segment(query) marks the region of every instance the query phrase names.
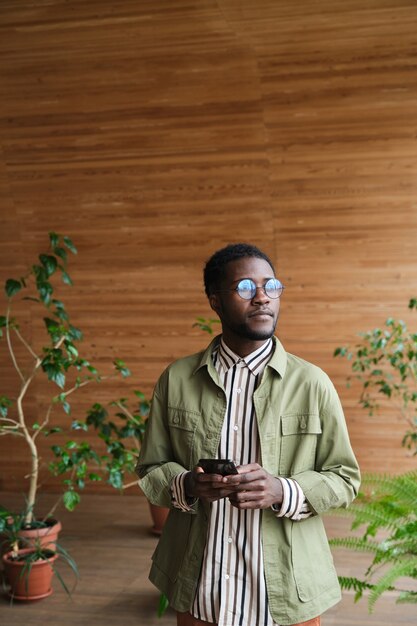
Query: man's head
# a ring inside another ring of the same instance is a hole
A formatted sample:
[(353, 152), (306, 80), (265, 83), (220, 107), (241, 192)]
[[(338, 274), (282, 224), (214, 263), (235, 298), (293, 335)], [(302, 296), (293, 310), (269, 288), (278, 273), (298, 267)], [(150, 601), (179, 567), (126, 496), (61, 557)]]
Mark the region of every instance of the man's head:
[(230, 245), (216, 252), (207, 262), (204, 272), (205, 287), (211, 307), (218, 315), (222, 323), (223, 337), (229, 347), (242, 356), (254, 350), (274, 333), (278, 317), (279, 307), (279, 297), (282, 291), (282, 285), (276, 278), (272, 262), (267, 255), (256, 247), (248, 244), (240, 243)]
[(226, 266), (231, 262), (242, 258), (251, 257), (265, 260), (275, 273), (274, 267), (269, 257), (257, 247), (253, 245), (245, 243), (231, 244), (215, 252), (206, 263), (204, 270), (204, 281), (206, 296), (210, 297), (214, 290), (219, 288), (219, 284), (225, 277)]

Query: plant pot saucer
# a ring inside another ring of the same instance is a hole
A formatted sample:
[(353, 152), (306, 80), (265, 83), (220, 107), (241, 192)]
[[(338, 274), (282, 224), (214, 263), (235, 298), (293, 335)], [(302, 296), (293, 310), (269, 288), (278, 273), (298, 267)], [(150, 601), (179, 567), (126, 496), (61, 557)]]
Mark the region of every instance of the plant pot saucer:
[(52, 594), (53, 590), (51, 587), (47, 592), (34, 596), (24, 596), (16, 595), (10, 592), (8, 594), (13, 600), (24, 601), (33, 601), (40, 600), (49, 596)]

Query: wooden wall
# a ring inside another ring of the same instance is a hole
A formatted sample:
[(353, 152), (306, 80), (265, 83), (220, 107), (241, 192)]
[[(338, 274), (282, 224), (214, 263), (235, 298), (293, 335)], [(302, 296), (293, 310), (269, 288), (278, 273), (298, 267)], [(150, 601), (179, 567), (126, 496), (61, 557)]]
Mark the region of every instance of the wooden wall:
[[(414, 465), (399, 446), (404, 427), (394, 414), (371, 420), (357, 405), (358, 390), (344, 387), (349, 365), (332, 357), (335, 346), (354, 341), (357, 332), (382, 324), (388, 314), (414, 321), (407, 313), (408, 298), (416, 295), (417, 173), (417, 6), (414, 0), (178, 0), (3, 0), (0, 6), (0, 194), (1, 202), (0, 279), (19, 275), (45, 247), (49, 230), (71, 235), (80, 252), (71, 265), (75, 286), (62, 291), (75, 324), (85, 332), (85, 354), (106, 371), (114, 355), (123, 357), (135, 374), (127, 386), (111, 385), (83, 394), (76, 409), (80, 415), (92, 400), (107, 400), (137, 387), (150, 394), (156, 378), (169, 361), (203, 347), (208, 339), (192, 326), (195, 317), (211, 315), (202, 289), (201, 265), (215, 249), (229, 242), (243, 240), (258, 244), (273, 257), (286, 288), (278, 332), (287, 349), (319, 364), (332, 376), (343, 400), (354, 446), (364, 470), (398, 471)], [(21, 489), (25, 455), (21, 443), (2, 436), (0, 440), (0, 489)], [(35, 304), (26, 302), (22, 308), (23, 326), (39, 344), (42, 331)], [(0, 394), (9, 393), (17, 383), (2, 343), (0, 347)], [(39, 382), (28, 399), (28, 408), (39, 416), (44, 408), (48, 390)]]

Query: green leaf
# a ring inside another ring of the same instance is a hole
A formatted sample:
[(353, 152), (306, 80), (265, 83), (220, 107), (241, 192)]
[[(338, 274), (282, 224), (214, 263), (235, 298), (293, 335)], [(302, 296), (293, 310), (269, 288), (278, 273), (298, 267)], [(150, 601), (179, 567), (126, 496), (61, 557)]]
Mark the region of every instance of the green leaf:
[(0, 396), (0, 417), (7, 417), (8, 411), (8, 407), (12, 406), (12, 400), (5, 396)]
[(157, 611), (158, 617), (162, 617), (166, 611), (169, 606), (169, 601), (167, 597), (164, 593), (161, 593), (159, 598), (158, 607)]
[(99, 474), (92, 472), (91, 471), (88, 475), (89, 480), (96, 482), (101, 481), (102, 479), (102, 478)]
[(8, 279), (5, 284), (5, 290), (7, 297), (11, 298), (15, 295), (21, 290), (23, 285), (22, 285), (21, 281), (19, 281), (12, 279)]
[(71, 278), (68, 273), (64, 270), (62, 268), (62, 279), (65, 284), (72, 286), (73, 284), (73, 282)]
[(83, 334), (81, 330), (71, 325), (69, 325), (69, 331), (68, 333), (71, 339), (74, 341), (82, 340), (83, 338)]
[(109, 484), (116, 489), (122, 489), (123, 485), (123, 473), (118, 470), (111, 470), (109, 474), (108, 481)]
[(62, 371), (59, 365), (44, 360), (42, 363), (42, 368), (47, 375), (48, 379), (54, 382), (63, 390), (65, 386), (65, 379), (66, 381), (65, 375)]
[(59, 239), (59, 235), (56, 233), (52, 231), (49, 233), (50, 244), (53, 249), (58, 245)]
[(39, 259), (41, 263), (45, 269), (46, 272), (48, 277), (50, 276), (56, 271), (57, 267), (57, 261), (55, 257), (54, 256), (41, 254), (40, 256), (39, 254)]
[(77, 358), (79, 355), (77, 348), (71, 343), (67, 342), (65, 344), (67, 350), (70, 355)]
[(63, 501), (65, 508), (69, 511), (73, 511), (80, 501), (80, 497), (79, 494), (72, 490), (70, 490), (63, 493)]
[(113, 362), (117, 371), (121, 374), (123, 378), (129, 377), (131, 375), (131, 371), (126, 367), (124, 362), (123, 361), (119, 359), (115, 359)]
[(88, 431), (88, 425), (85, 423), (78, 420), (74, 420), (71, 425), (71, 428), (74, 430), (79, 430)]
[(69, 250), (74, 254), (77, 254), (77, 250), (72, 241), (68, 236), (64, 236), (63, 239), (64, 243)]
[(37, 282), (37, 287), (40, 297), (41, 300), (44, 304), (49, 305), (51, 301), (51, 296), (53, 292), (53, 288), (51, 284), (46, 281), (42, 281), (44, 282)]
[(59, 427), (54, 427), (50, 429), (43, 432), (44, 436), (47, 437), (52, 434), (59, 433), (63, 432), (63, 429)]
[(67, 253), (65, 249), (61, 247), (57, 247), (54, 249), (54, 253), (66, 263), (67, 259)]

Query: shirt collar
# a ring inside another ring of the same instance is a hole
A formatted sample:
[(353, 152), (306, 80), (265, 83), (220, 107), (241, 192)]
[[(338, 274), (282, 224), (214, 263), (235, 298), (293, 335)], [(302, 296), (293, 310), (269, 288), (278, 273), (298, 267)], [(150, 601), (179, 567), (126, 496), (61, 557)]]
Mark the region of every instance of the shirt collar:
[(274, 345), (271, 338), (266, 341), (262, 346), (244, 357), (241, 357), (232, 351), (221, 337), (218, 349), (218, 357), (224, 370), (227, 371), (235, 365), (245, 364), (252, 373), (256, 375), (263, 369), (270, 358), (274, 348)]

